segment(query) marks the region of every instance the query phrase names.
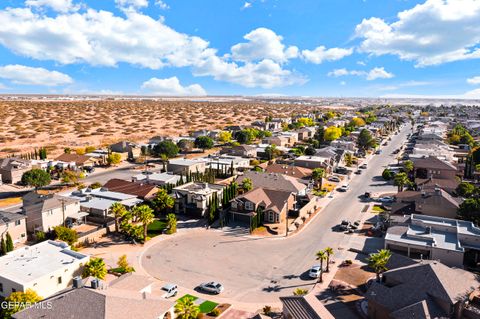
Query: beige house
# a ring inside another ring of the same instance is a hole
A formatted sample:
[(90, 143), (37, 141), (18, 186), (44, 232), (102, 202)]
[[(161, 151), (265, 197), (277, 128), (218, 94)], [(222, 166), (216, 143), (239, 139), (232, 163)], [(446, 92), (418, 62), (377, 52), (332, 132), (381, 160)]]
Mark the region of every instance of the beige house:
[(0, 238), (4, 238), (8, 232), (12, 238), (14, 245), (23, 244), (27, 241), (26, 216), (22, 214), (0, 211)]
[(204, 173), (206, 169), (207, 162), (202, 159), (185, 159), (172, 159), (168, 161), (167, 171), (175, 174), (179, 174), (185, 175), (189, 173)]
[(192, 215), (198, 217), (203, 217), (207, 210), (207, 205), (215, 193), (221, 205), (221, 198), (222, 200), (224, 187), (225, 186), (201, 182), (190, 182), (174, 188), (173, 189), (173, 196), (175, 199), (175, 213)]
[(83, 217), (80, 211), (80, 201), (81, 200), (52, 194), (46, 195), (41, 195), (34, 192), (30, 192), (23, 197), (23, 204), (22, 211), (27, 217), (27, 231), (30, 233), (34, 233), (37, 231), (47, 232), (57, 226), (63, 225), (67, 218), (78, 219)]
[(85, 264), (90, 260), (89, 256), (73, 251), (70, 248), (65, 242), (53, 241), (48, 240), (32, 246), (26, 246), (13, 251), (0, 258), (0, 296), (7, 297), (14, 292), (24, 292), (28, 289), (35, 290), (40, 297), (46, 298), (65, 289), (72, 284), (73, 277), (80, 275)]
[(30, 161), (17, 158), (7, 158), (3, 159), (0, 159), (0, 183), (11, 184), (16, 184), (20, 182), (23, 174), (24, 173), (32, 169), (32, 165)]
[(395, 201), (392, 205), (391, 213), (395, 214), (409, 214), (414, 213), (449, 218), (456, 218), (458, 213), (459, 206), (459, 202), (444, 190), (438, 187), (432, 190), (418, 191), (405, 191), (397, 193), (395, 197)]

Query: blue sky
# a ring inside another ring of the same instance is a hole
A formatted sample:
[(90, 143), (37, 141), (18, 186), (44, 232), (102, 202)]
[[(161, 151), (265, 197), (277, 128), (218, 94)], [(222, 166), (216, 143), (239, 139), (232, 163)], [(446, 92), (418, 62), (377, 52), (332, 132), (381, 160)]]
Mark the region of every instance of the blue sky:
[(337, 96), (398, 97), (411, 96), (457, 98), (480, 98), (480, 1), (476, 0), (295, 0), (95, 0), (2, 0), (0, 7), (0, 93), (118, 94), (173, 95), (247, 95)]

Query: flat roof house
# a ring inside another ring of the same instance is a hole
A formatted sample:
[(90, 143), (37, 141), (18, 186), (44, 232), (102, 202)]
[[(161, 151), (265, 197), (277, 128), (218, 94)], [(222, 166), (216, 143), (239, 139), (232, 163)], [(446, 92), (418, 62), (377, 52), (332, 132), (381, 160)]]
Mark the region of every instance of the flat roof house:
[(160, 186), (163, 186), (168, 184), (175, 185), (181, 180), (181, 176), (179, 175), (174, 174), (166, 172), (162, 173), (140, 174), (139, 174), (132, 176), (132, 181), (137, 182)]
[(14, 245), (26, 243), (27, 239), (26, 216), (22, 214), (3, 211), (0, 211), (0, 238), (4, 238), (8, 232), (12, 238)]
[(385, 238), (385, 248), (393, 251), (406, 253), (409, 257), (414, 256), (419, 259), (420, 255), (425, 259), (430, 259), (439, 260), (443, 263), (449, 266), (462, 267), (464, 263), (477, 264), (480, 260), (479, 256), (480, 248), (480, 229), (471, 222), (432, 216), (413, 214), (404, 222), (392, 227), (388, 228)]
[(82, 268), (89, 260), (89, 256), (71, 250), (69, 246), (63, 242), (48, 240), (32, 246), (26, 246), (13, 251), (0, 258), (0, 296), (7, 297), (13, 292), (20, 291), (25, 292), (28, 288), (36, 291), (38, 295), (44, 298), (48, 297), (66, 288), (72, 284), (72, 278), (81, 274)]
[(200, 173), (204, 173), (206, 168), (206, 161), (203, 159), (185, 159), (171, 159), (168, 161), (167, 170), (168, 172), (172, 172), (174, 174), (180, 174), (185, 175), (189, 173), (194, 173), (198, 172)]

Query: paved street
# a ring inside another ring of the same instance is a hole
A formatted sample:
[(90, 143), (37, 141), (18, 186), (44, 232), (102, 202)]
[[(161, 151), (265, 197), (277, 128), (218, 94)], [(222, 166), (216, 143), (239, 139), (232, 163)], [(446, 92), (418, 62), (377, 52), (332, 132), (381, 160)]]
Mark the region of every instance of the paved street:
[(342, 259), (349, 247), (361, 248), (366, 242), (373, 251), (382, 241), (374, 239), (330, 231), (343, 219), (353, 220), (364, 219), (360, 210), (366, 205), (357, 198), (367, 190), (376, 193), (396, 191), (394, 186), (385, 183), (379, 176), (386, 165), (395, 161), (395, 155), (390, 154), (401, 145), (410, 131), (410, 126), (406, 126), (399, 135), (393, 136), (388, 146), (384, 147), (381, 155), (375, 156), (369, 161), (367, 170), (361, 175), (352, 175), (349, 192), (343, 193), (336, 193), (333, 200), (300, 233), (288, 238), (252, 238), (246, 235), (240, 230), (225, 231), (200, 229), (190, 230), (162, 241), (146, 250), (142, 256), (141, 262), (144, 270), (154, 277), (176, 283), (184, 287), (192, 288), (204, 281), (217, 280), (225, 286), (223, 297), (246, 303), (278, 302), (278, 296), (289, 295), (298, 287), (311, 289), (314, 282), (307, 278), (307, 272), (315, 262), (315, 253), (328, 246), (333, 247), (338, 260)]

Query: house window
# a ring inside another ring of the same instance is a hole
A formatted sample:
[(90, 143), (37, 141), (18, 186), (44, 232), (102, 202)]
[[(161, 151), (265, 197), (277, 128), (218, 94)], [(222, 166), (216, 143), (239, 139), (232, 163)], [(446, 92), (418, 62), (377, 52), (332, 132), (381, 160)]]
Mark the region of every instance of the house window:
[(245, 202), (245, 209), (248, 210), (253, 210), (253, 206), (251, 202)]
[(21, 220), (16, 220), (15, 222), (15, 226), (19, 226), (21, 224)]
[(61, 276), (59, 277), (58, 278), (57, 280), (59, 285), (60, 284), (62, 283), (62, 277)]
[(232, 208), (236, 209), (237, 207), (237, 203), (236, 202), (232, 202), (231, 205)]

